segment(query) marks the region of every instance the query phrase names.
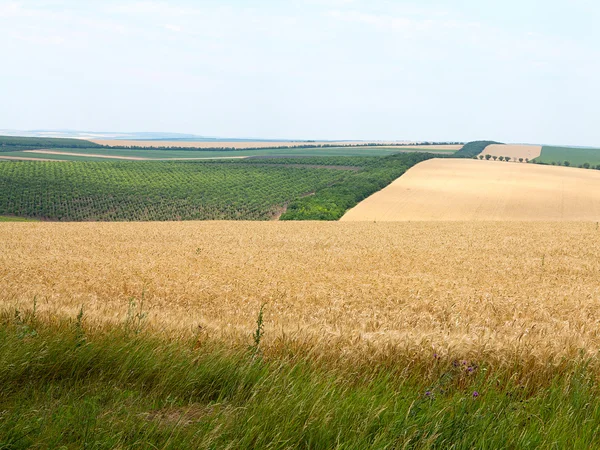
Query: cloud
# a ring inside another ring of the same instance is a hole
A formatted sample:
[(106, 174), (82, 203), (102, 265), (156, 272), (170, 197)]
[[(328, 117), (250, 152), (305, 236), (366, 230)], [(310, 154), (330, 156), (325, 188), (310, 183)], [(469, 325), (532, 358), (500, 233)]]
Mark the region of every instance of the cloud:
[(195, 15), (202, 13), (202, 9), (198, 8), (193, 8), (179, 6), (175, 6), (166, 2), (152, 1), (138, 1), (134, 2), (124, 2), (118, 5), (114, 5), (106, 7), (106, 11), (112, 13), (134, 15), (151, 15), (165, 17), (175, 17)]
[(182, 32), (183, 31), (182, 27), (175, 25), (171, 24), (167, 24), (163, 26), (165, 27), (164, 28), (170, 31), (172, 31), (178, 33)]

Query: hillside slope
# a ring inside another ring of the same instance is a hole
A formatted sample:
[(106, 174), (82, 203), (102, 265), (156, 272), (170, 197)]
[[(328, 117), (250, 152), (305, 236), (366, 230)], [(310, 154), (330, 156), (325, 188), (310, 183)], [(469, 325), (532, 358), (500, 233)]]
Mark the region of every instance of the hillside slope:
[(600, 172), (572, 168), (464, 159), (433, 159), (417, 165), (386, 188), (371, 196), (346, 213), (341, 220), (346, 221), (487, 220), (501, 221), (600, 221)]

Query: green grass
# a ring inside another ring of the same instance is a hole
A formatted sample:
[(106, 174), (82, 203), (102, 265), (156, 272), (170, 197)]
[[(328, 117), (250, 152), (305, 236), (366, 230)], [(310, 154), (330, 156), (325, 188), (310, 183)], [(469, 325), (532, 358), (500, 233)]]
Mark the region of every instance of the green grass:
[(554, 163), (561, 164), (565, 161), (569, 161), (571, 166), (575, 166), (576, 167), (585, 163), (588, 163), (593, 166), (600, 165), (600, 149), (594, 148), (559, 147), (555, 146), (543, 146), (542, 151), (540, 156), (533, 161), (550, 164)]
[(0, 163), (0, 215), (8, 215), (66, 221), (161, 220), (193, 220), (226, 219), (266, 220), (271, 218), (288, 202), (348, 177), (348, 171), (320, 168), (181, 162), (26, 162)]
[(9, 216), (0, 216), (0, 222), (35, 222), (35, 220), (33, 219), (21, 217)]
[[(385, 156), (393, 154), (411, 152), (453, 154), (455, 150), (439, 149), (423, 150), (398, 147), (370, 146), (372, 147), (336, 147), (314, 148), (266, 149), (244, 150), (205, 150), (133, 149), (87, 148), (52, 148), (51, 151), (92, 155), (97, 154), (120, 157), (138, 157), (152, 159), (187, 158), (227, 158), (244, 156), (301, 157), (338, 157), (361, 156)], [(18, 151), (3, 151), (1, 156), (15, 156), (31, 158), (64, 160), (91, 161), (105, 160), (107, 159), (88, 156), (53, 155)]]
[(214, 342), (193, 340), (165, 341), (127, 325), (99, 332), (87, 329), (85, 318), (47, 323), (31, 315), (6, 310), (0, 320), (0, 449), (53, 448), (135, 448), (336, 449), (447, 448), (460, 449), (483, 448), (598, 448), (600, 444), (600, 398), (596, 373), (580, 362), (523, 377), (517, 361), (501, 369), (486, 365), (434, 359), (426, 366), (378, 364), (365, 367), (348, 366), (336, 360), (314, 363), (308, 354), (300, 353), (267, 357), (252, 349), (233, 349)]

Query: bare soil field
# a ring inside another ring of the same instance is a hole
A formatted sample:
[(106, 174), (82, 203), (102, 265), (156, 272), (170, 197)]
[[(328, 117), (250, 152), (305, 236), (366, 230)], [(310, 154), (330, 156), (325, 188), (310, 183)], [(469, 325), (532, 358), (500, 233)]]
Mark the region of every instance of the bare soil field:
[[(304, 141), (291, 142), (287, 141), (278, 142), (250, 141), (200, 141), (196, 142), (182, 141), (152, 141), (130, 140), (92, 140), (90, 141), (101, 145), (116, 146), (135, 146), (161, 148), (168, 147), (203, 148), (228, 148), (245, 149), (277, 147), (287, 147), (291, 148), (312, 145), (323, 145), (336, 146), (363, 145), (375, 142), (361, 141), (343, 141), (339, 142), (317, 141), (308, 142)], [(377, 144), (383, 144), (391, 146), (401, 145), (407, 148), (433, 148), (451, 150), (459, 150), (463, 145), (414, 145), (406, 146), (402, 143), (394, 142), (376, 142)]]
[(432, 159), (416, 165), (387, 187), (361, 202), (342, 217), (341, 221), (460, 221), (464, 220), (483, 221), (600, 221), (600, 171), (550, 166), (465, 159)]
[(381, 358), (400, 353), (429, 361), (435, 355), (453, 354), (510, 364), (514, 362), (549, 365), (583, 352), (595, 356), (600, 345), (600, 233), (596, 223), (438, 222), (406, 223), (276, 222), (172, 222), (162, 223), (0, 223), (0, 306), (28, 310), (36, 298), (38, 314), (74, 318), (83, 306), (86, 328), (124, 322), (127, 317), (136, 317), (149, 329), (175, 336), (196, 335), (238, 343), (249, 342), (260, 306), (265, 305), (265, 351), (285, 352), (305, 345), (316, 355), (332, 352), (347, 358)]
[(543, 147), (539, 145), (516, 145), (510, 144), (506, 145), (492, 144), (494, 145), (487, 146), (481, 154), (485, 156), (488, 154), (492, 156), (503, 157), (509, 157), (512, 159), (518, 159), (520, 158), (532, 160), (540, 156)]

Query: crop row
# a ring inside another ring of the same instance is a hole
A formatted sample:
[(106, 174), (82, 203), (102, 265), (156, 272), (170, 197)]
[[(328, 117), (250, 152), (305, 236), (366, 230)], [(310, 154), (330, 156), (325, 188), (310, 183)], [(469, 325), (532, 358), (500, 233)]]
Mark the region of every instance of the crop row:
[(248, 165), (214, 164), (175, 162), (11, 162), (0, 165), (0, 214), (70, 221), (103, 220), (193, 220), (232, 219), (267, 220), (277, 213), (284, 204), (335, 182), (346, 176), (343, 171), (311, 168), (267, 167)]

